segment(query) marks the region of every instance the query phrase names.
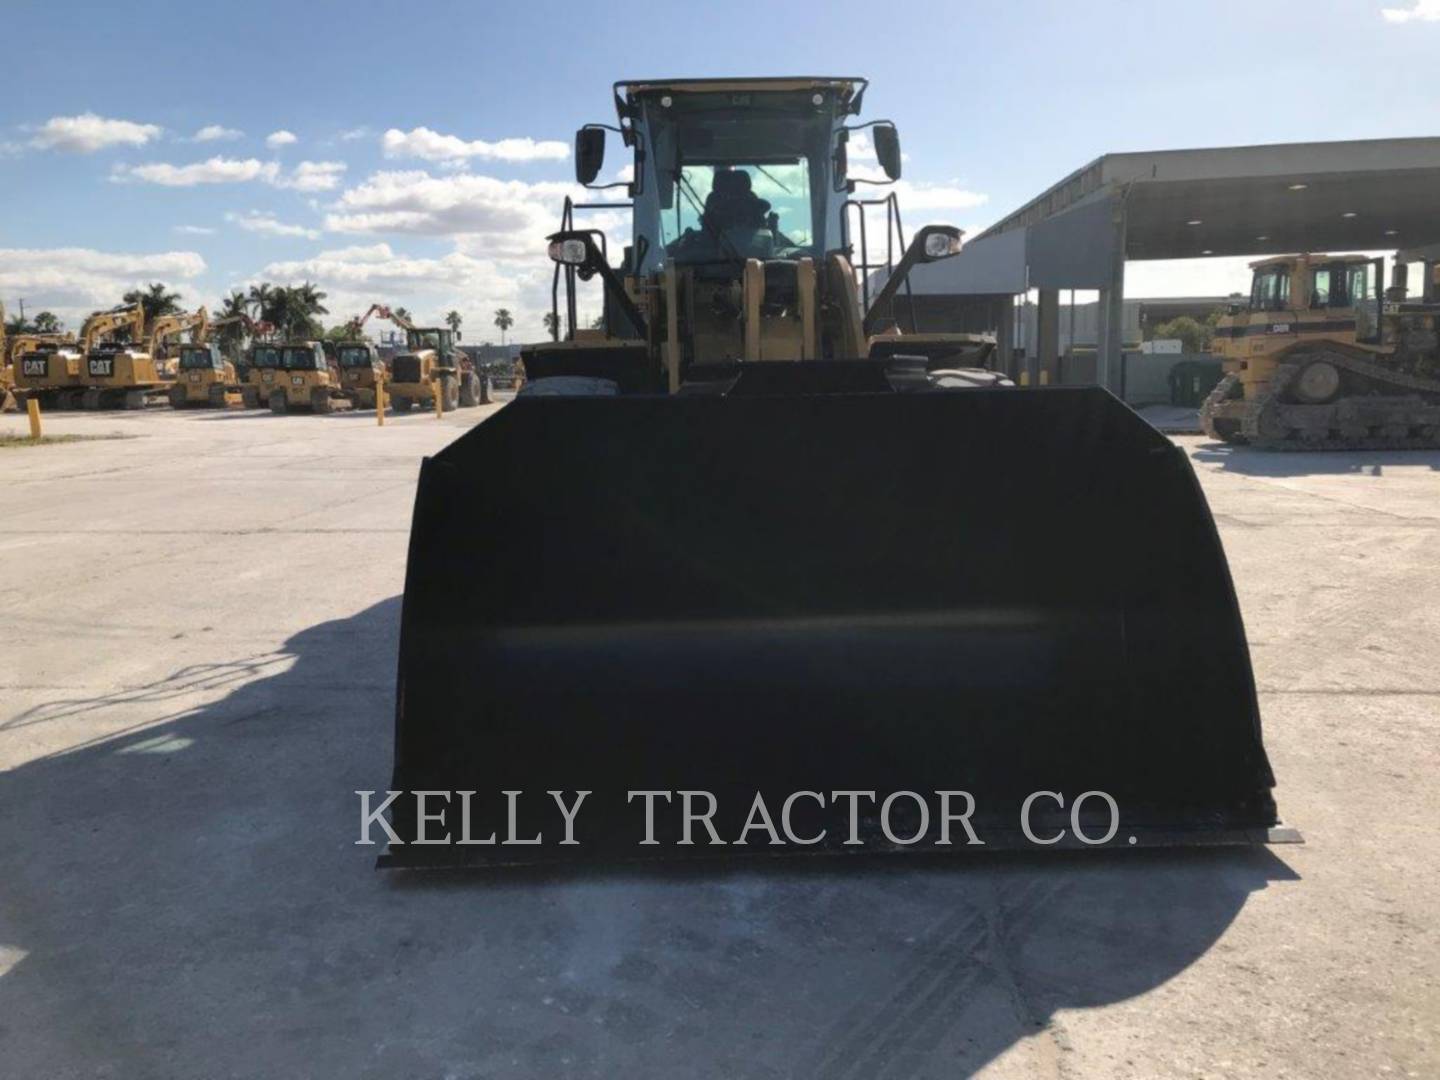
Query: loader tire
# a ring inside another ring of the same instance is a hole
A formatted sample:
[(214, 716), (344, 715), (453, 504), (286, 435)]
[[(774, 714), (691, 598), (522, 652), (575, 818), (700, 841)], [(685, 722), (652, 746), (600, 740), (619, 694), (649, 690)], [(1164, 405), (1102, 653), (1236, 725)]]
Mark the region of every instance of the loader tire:
[(440, 392), (442, 396), (444, 411), (449, 412), (457, 408), (460, 403), (460, 389), (458, 381), (454, 376), (443, 376), (441, 381)]
[(269, 407), (273, 414), (278, 415), (285, 415), (288, 411), (288, 396), (286, 392), (282, 391), (276, 391), (271, 393), (269, 400)]
[(474, 372), (466, 372), (461, 375), (458, 404), (462, 407), (472, 407), (480, 405), (482, 397), (479, 380)]

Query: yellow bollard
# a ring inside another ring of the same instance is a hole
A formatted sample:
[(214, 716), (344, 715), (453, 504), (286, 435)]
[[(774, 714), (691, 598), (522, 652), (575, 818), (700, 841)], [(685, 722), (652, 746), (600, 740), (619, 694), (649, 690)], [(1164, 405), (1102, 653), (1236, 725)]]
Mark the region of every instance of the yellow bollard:
[(33, 396), (26, 400), (31, 439), (37, 441), (41, 439), (42, 435), (41, 416), (39, 402)]
[(377, 421), (377, 426), (383, 426), (385, 422), (385, 408), (386, 408), (384, 384), (382, 380), (377, 380), (375, 384), (375, 398)]
[(435, 411), (437, 418), (443, 418), (443, 395), (442, 391), (443, 383), (439, 380), (432, 381), (432, 391), (434, 396), (435, 406)]

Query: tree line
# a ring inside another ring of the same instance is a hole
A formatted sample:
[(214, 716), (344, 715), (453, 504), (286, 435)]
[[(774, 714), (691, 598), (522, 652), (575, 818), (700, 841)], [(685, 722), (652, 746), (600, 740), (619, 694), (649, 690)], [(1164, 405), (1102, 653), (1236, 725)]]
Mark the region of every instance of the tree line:
[[(319, 317), (331, 314), (324, 304), (328, 294), (308, 281), (298, 285), (282, 285), (263, 282), (231, 291), (211, 317), (216, 320), (232, 320), (217, 328), (212, 338), (226, 354), (238, 354), (250, 335), (247, 323), (267, 325), (267, 335), (277, 340), (360, 340), (364, 333), (353, 318), (338, 322), (326, 330)], [(183, 312), (182, 295), (159, 281), (123, 293), (122, 305), (141, 304), (147, 324), (160, 317)], [(5, 328), (9, 334), (62, 332), (65, 324), (51, 311), (42, 311), (27, 319), (17, 314), (6, 319)], [(507, 308), (499, 308), (494, 311), (493, 324), (500, 330), (502, 341), (516, 320)], [(445, 324), (459, 336), (464, 317), (453, 308), (444, 317)], [(405, 307), (396, 307), (391, 310), (408, 322), (413, 318)]]

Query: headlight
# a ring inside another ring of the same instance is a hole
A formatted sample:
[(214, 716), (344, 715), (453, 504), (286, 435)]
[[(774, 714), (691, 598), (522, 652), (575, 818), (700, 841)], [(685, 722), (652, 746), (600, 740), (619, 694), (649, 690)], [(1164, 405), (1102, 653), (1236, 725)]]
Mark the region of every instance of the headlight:
[(929, 258), (943, 258), (956, 254), (960, 251), (961, 243), (959, 236), (940, 232), (934, 232), (927, 235), (925, 241), (925, 255)]
[(548, 249), (549, 256), (553, 261), (570, 265), (581, 265), (586, 261), (588, 245), (583, 239), (566, 239), (552, 242)]

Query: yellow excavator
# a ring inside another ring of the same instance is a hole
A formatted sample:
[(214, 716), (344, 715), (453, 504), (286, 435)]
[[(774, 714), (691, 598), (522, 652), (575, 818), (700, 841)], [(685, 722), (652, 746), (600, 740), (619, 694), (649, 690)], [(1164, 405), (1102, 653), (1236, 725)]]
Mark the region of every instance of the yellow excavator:
[(82, 407), (87, 388), (90, 384), (89, 362), (92, 357), (101, 358), (109, 351), (108, 344), (114, 336), (125, 330), (135, 340), (143, 338), (145, 323), (143, 307), (138, 303), (93, 313), (82, 326), (78, 342), (58, 342), (44, 345), (20, 359), (14, 373), (16, 396), (24, 401), (34, 397), (44, 408), (65, 409)]
[(5, 306), (0, 302), (0, 411), (11, 411), (19, 405), (14, 395), (16, 366), (26, 355), (48, 348), (60, 348), (73, 345), (75, 341), (74, 334), (67, 332), (25, 332), (12, 335), (7, 332)]
[[(864, 235), (846, 221), (879, 206), (899, 233), (898, 200), (867, 198), (863, 185), (899, 180), (904, 159), (893, 123), (859, 120), (867, 81), (851, 77), (628, 80), (614, 85), (615, 124), (587, 124), (575, 136), (576, 181), (598, 188), (608, 135), (618, 134), (633, 178), (620, 182), (632, 227), (620, 251), (603, 231), (576, 227), (571, 203), (547, 243), (555, 274), (556, 339), (521, 350), (527, 381), (515, 400), (423, 463), (416, 497), (401, 618), (393, 773), (385, 866), (626, 860), (821, 850), (949, 853), (1143, 845), (1246, 844), (1280, 838), (1247, 646), (1218, 534), (1185, 453), (1100, 387), (1014, 387), (985, 366), (993, 343), (974, 336), (928, 332), (894, 302), (913, 267), (956, 254), (961, 233), (946, 224), (918, 228), (873, 275)], [(523, 847), (486, 840), (504, 800), (526, 829)], [(577, 282), (604, 291), (601, 328), (579, 325)], [(863, 131), (880, 167), (851, 166), (846, 148)], [(962, 807), (976, 840), (959, 835)]]
[(133, 335), (129, 341), (101, 344), (87, 353), (81, 372), (82, 391), (79, 406), (85, 409), (141, 409), (151, 403), (166, 400), (174, 383), (173, 360), (169, 355), (173, 340), (186, 333), (202, 337), (209, 318), (206, 309), (202, 307), (195, 311), (166, 314), (153, 319), (143, 335)]
[(1384, 285), (1384, 260), (1361, 255), (1307, 254), (1269, 258), (1251, 264), (1253, 275), (1249, 302), (1238, 302), (1217, 323), (1210, 351), (1223, 358), (1224, 376), (1200, 408), (1200, 418), (1206, 434), (1230, 443), (1271, 450), (1421, 449), (1440, 447), (1440, 302), (1435, 259), (1420, 260), (1424, 275), (1420, 297), (1408, 297), (1408, 260), (1402, 251), (1389, 289)]

